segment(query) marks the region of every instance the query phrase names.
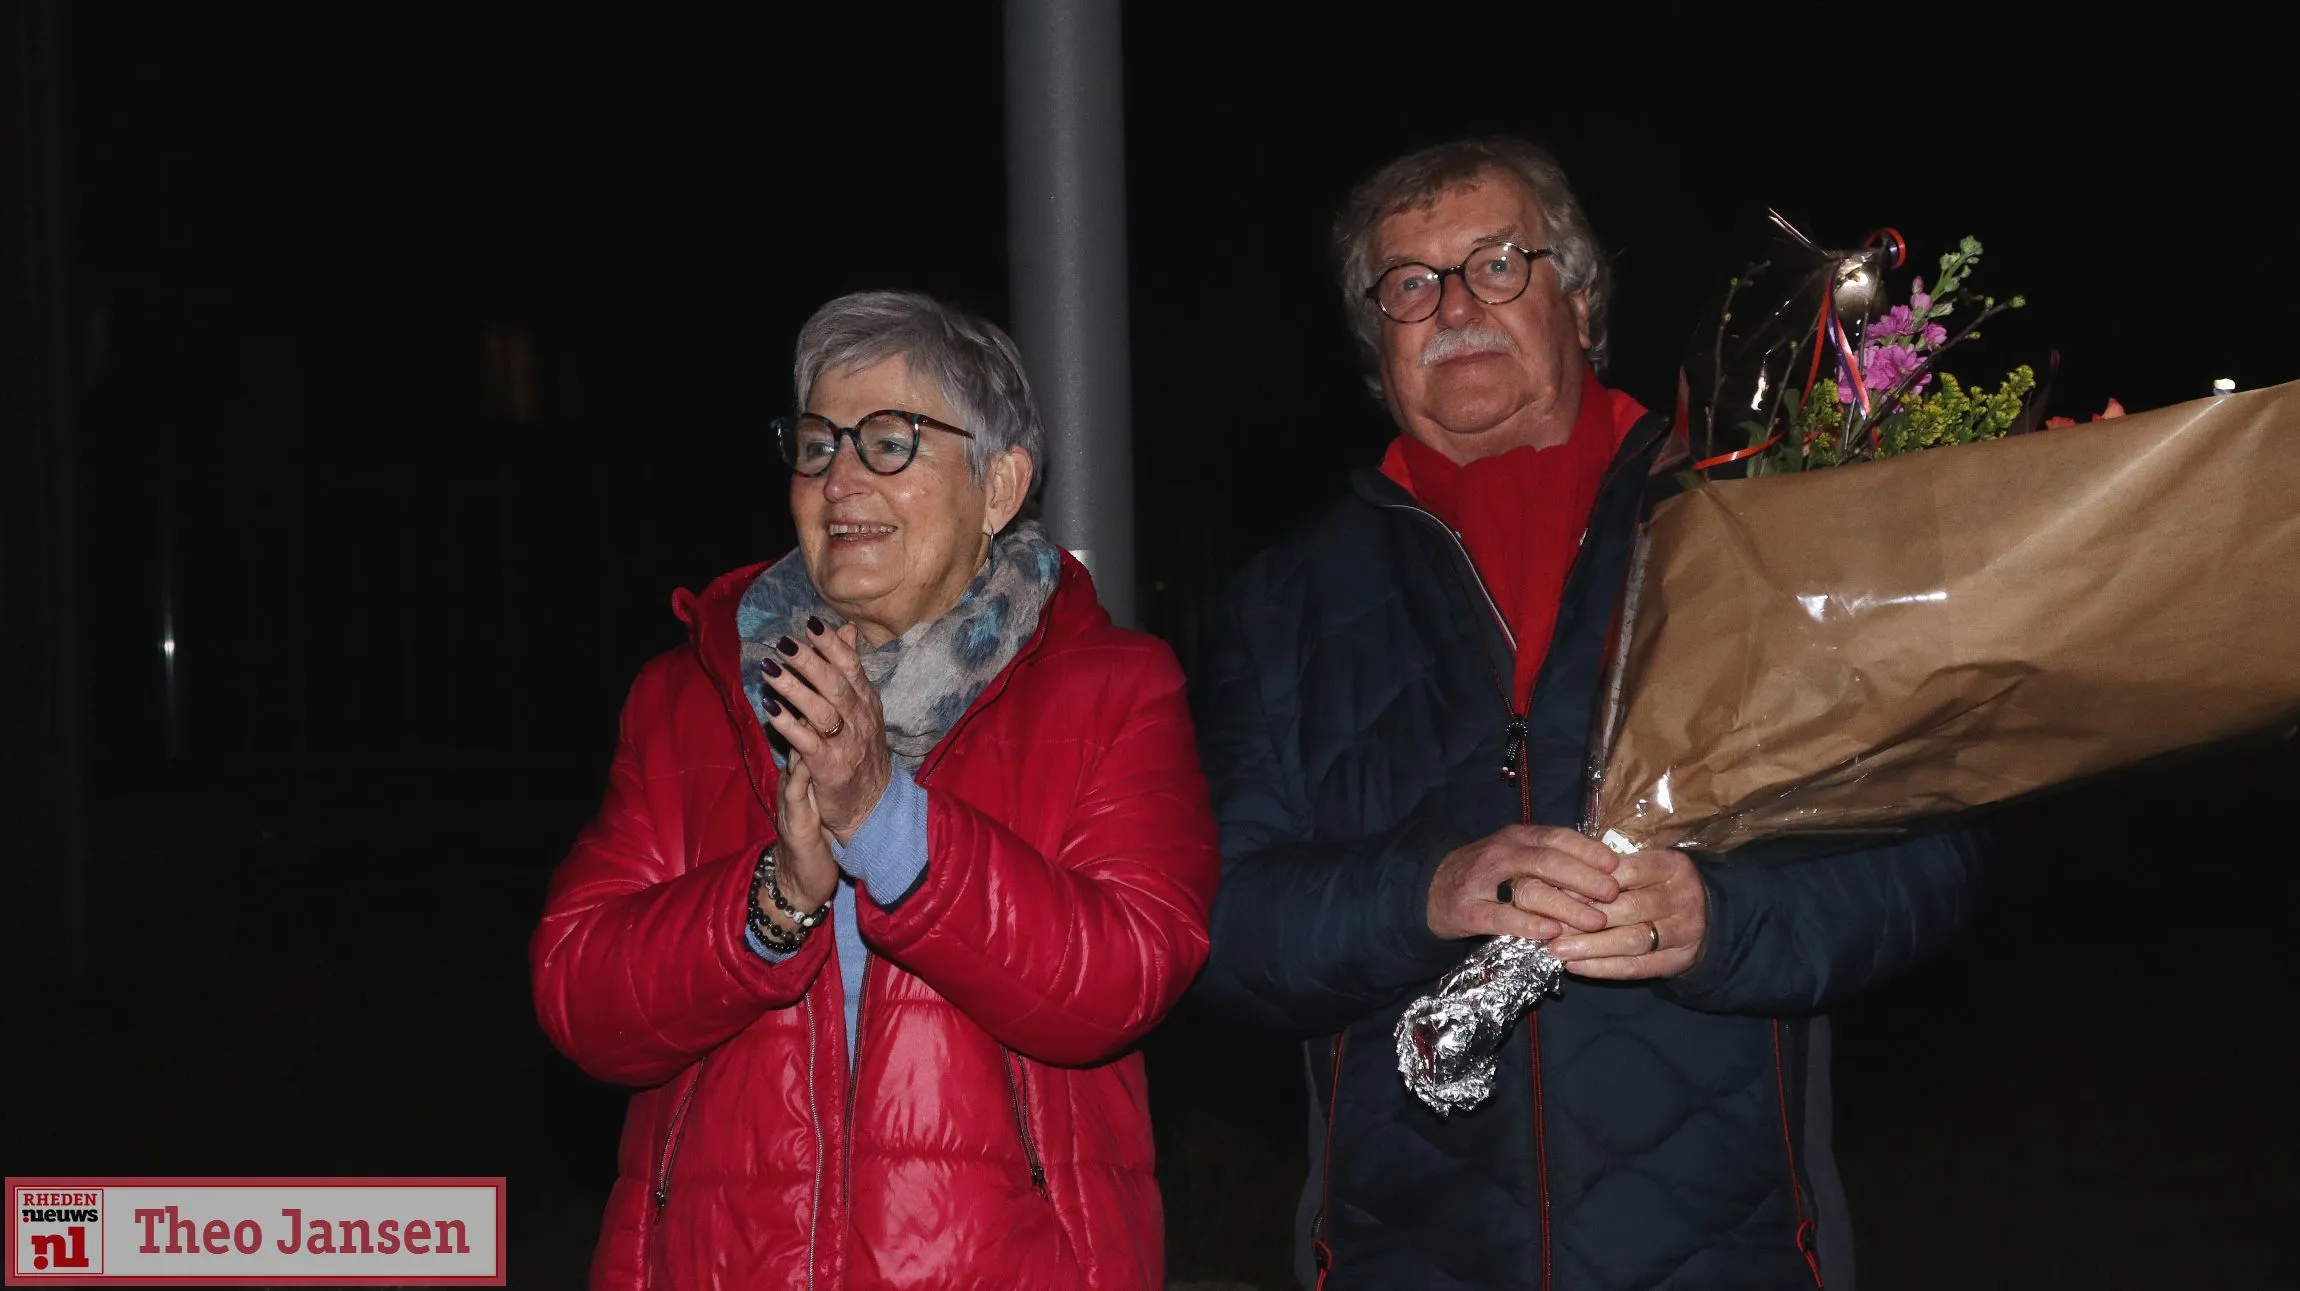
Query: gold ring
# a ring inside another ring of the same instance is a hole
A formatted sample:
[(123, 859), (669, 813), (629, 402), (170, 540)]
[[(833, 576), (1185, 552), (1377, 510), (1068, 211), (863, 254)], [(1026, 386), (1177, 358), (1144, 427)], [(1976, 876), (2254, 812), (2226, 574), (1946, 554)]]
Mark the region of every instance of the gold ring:
[(1660, 948), (1661, 940), (1657, 924), (1649, 921), (1649, 949), (1647, 953), (1657, 952)]
[(829, 729), (819, 731), (820, 736), (826, 739), (836, 737), (843, 729), (845, 724), (843, 714), (841, 714), (837, 722)]

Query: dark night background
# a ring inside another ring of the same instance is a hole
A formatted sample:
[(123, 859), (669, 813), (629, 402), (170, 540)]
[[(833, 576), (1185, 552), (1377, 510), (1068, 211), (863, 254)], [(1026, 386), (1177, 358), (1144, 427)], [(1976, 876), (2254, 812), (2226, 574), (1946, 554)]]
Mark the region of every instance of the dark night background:
[[(597, 799), (623, 688), (646, 657), (681, 640), (668, 597), (790, 541), (766, 420), (784, 410), (795, 328), (824, 299), (857, 286), (921, 286), (1006, 317), (998, 8), (832, 6), (829, 15), (466, 5), (446, 12), (21, 0), (6, 7), (0, 454), (0, 845), (6, 860), (8, 1174), (508, 1174), (514, 1286), (579, 1286), (610, 1172), (622, 1098), (557, 1057), (532, 1021), (523, 956), (546, 876)], [(1358, 386), (1322, 257), (1326, 217), (1353, 179), (1408, 145), (1490, 127), (1531, 132), (1560, 151), (1617, 263), (1614, 383), (1658, 406), (1744, 222), (1768, 204), (1839, 245), (1892, 223), (1925, 266), (1966, 233), (1988, 246), (1979, 288), (2033, 302), (1948, 367), (1991, 386), (2008, 366), (2063, 355), (2050, 413), (2146, 408), (2300, 378), (2289, 254), (2292, 109), (2248, 20), (2179, 7), (2134, 30), (2066, 23), (2025, 32), (1938, 9), (1769, 11), (1762, 28), (1707, 8), (1393, 15), (1351, 23), (1324, 6), (1247, 31), (1228, 10), (1137, 4), (1127, 16), (1126, 98), (1141, 619), (1192, 664), (1227, 570), (1320, 505), (1391, 433)], [(1842, 1015), (1840, 1144), (1869, 1286), (2270, 1287), (2300, 1282), (2289, 1000), (2300, 760), (2289, 743), (2222, 752), (2000, 811), (1998, 880), (1966, 946)], [(1150, 1044), (1174, 1276), (1281, 1286), (1302, 1148), (1296, 1055), (1182, 1016)], [(173, 709), (159, 646), (167, 613), (179, 645)]]

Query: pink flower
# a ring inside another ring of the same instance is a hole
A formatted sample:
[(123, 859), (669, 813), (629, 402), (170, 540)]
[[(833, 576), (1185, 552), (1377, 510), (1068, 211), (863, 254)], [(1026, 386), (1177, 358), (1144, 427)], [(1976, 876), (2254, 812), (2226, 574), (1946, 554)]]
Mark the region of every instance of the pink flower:
[[(1859, 358), (1863, 372), (1863, 385), (1873, 392), (1884, 393), (1893, 390), (1909, 374), (1923, 372), (1910, 387), (1911, 393), (1923, 390), (1929, 382), (1929, 372), (1924, 372), (1925, 362), (1912, 346), (1902, 344), (1863, 346)], [(1850, 405), (1855, 400), (1849, 384), (1839, 384), (1839, 403)]]
[(1913, 324), (1913, 316), (1910, 306), (1900, 305), (1894, 307), (1867, 325), (1863, 333), (1864, 340), (1873, 341), (1884, 338), (1910, 335)]
[[(1864, 364), (1864, 382), (1872, 391), (1889, 392), (1907, 377), (1921, 372), (1925, 365), (1923, 360), (1912, 347), (1905, 345), (1889, 345), (1877, 348)], [(1911, 390), (1922, 390), (1929, 381), (1929, 374), (1924, 374), (1914, 384)]]
[(1932, 297), (1923, 291), (1922, 278), (1915, 280), (1915, 289), (1908, 304), (1894, 306), (1865, 326), (1862, 336), (1863, 342), (1873, 345), (1896, 338), (1909, 338), (1918, 349), (1927, 350), (1938, 348), (1946, 343), (1949, 335), (1941, 325), (1928, 321), (1918, 322), (1933, 307)]

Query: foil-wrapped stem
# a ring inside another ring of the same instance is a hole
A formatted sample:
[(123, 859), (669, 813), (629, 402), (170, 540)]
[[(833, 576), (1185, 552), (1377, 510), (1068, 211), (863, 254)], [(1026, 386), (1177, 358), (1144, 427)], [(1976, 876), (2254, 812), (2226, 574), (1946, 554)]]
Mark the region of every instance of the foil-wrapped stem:
[[(1504, 936), (1493, 939), (1441, 978), (1433, 992), (1411, 1003), (1394, 1029), (1399, 1068), (1408, 1089), (1441, 1116), (1474, 1107), (1492, 1095), (1500, 1045), (1517, 1018), (1561, 986), (1565, 966), (1543, 942)], [(1606, 830), (1600, 840), (1618, 854), (1637, 851), (1637, 844), (1616, 830)]]
[(1409, 1089), (1441, 1116), (1474, 1107), (1493, 1093), (1500, 1043), (1518, 1017), (1556, 987), (1565, 970), (1544, 942), (1497, 936), (1440, 979), (1434, 992), (1413, 1002), (1399, 1019), (1395, 1035), (1400, 1070)]

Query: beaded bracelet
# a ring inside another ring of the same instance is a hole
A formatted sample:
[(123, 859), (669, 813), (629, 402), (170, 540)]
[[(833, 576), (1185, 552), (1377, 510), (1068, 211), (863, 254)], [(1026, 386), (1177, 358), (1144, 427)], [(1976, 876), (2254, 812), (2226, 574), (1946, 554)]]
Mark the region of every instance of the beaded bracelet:
[[(789, 903), (781, 892), (776, 876), (776, 845), (771, 844), (762, 851), (754, 877), (753, 894), (746, 917), (748, 926), (755, 937), (777, 954), (788, 954), (796, 951), (804, 942), (807, 936), (827, 915), (831, 905), (827, 903), (810, 913), (803, 913)], [(778, 910), (798, 926), (795, 932), (785, 930), (768, 918), (755, 897), (762, 886)]]

